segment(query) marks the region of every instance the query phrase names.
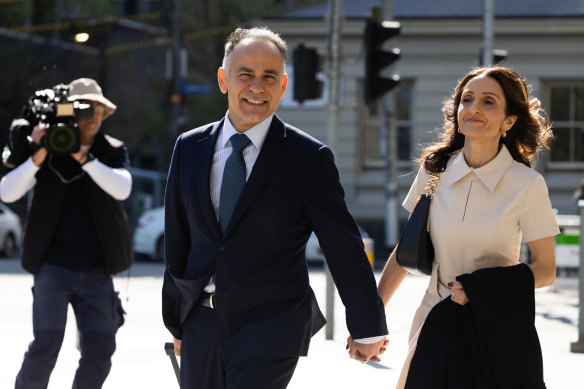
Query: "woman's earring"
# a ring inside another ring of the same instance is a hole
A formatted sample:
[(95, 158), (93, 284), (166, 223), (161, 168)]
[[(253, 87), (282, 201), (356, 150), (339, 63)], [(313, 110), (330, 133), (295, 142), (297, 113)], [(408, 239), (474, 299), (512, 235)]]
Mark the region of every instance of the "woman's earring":
[(504, 137), (502, 138), (506, 137), (506, 131), (502, 130), (501, 137)]
[(461, 132), (460, 127), (459, 129), (458, 127), (457, 132), (462, 134), (462, 130)]

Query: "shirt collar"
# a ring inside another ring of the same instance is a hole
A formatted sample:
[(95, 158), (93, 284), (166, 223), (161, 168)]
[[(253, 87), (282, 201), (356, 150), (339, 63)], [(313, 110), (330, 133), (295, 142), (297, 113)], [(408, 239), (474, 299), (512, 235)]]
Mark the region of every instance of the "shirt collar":
[[(265, 140), (271, 124), (273, 118), (273, 114), (243, 133), (250, 139), (252, 144), (260, 151)], [(225, 147), (230, 139), (232, 135), (238, 133), (229, 119), (228, 111), (225, 116), (223, 127), (219, 136), (219, 144)]]
[(455, 155), (450, 168), (450, 172), (447, 183), (450, 186), (472, 172), (474, 172), (477, 176), (492, 193), (503, 175), (511, 165), (513, 161), (513, 159), (505, 145), (502, 145), (501, 149), (495, 158), (486, 164), (479, 168), (473, 168), (468, 166), (465, 159), (462, 151)]

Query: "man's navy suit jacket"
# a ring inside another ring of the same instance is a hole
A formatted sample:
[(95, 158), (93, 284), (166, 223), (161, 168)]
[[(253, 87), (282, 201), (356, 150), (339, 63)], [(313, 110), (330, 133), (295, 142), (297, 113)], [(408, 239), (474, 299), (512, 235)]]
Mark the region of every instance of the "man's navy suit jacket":
[(344, 194), (330, 149), (305, 133), (284, 123), (275, 114), (268, 134), (223, 237), (210, 198), (210, 174), (215, 145), (222, 121), (197, 128), (181, 135), (175, 144), (167, 184), (165, 200), (165, 253), (166, 269), (163, 288), (163, 318), (166, 326), (175, 338), (181, 339), (182, 324), (212, 275), (216, 273), (216, 304), (223, 355), (229, 362), (236, 363), (255, 358), (303, 356), (307, 354), (310, 339), (325, 323), (309, 283), (305, 247), (312, 230), (316, 233), (346, 310), (347, 327), (354, 339), (387, 334), (384, 306), (376, 288), (375, 280), (363, 247), (361, 236), (344, 200)]

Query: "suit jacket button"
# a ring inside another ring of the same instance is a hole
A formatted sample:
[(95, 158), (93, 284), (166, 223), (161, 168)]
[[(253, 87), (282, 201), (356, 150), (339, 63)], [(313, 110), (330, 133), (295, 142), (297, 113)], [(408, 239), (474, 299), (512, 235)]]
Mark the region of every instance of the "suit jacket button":
[(224, 244), (220, 244), (219, 246), (219, 250), (221, 251), (225, 251), (226, 249), (226, 245)]

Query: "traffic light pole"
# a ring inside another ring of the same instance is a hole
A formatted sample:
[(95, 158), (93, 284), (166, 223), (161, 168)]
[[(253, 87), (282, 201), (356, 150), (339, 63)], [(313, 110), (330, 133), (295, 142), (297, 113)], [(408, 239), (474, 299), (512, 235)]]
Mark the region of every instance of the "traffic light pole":
[(494, 11), (494, 0), (483, 0), (484, 2), (483, 22), (482, 29), (482, 40), (481, 65), (488, 65), (493, 63), (493, 41), (494, 31), (493, 27)]
[[(339, 112), (339, 89), (340, 67), (340, 18), (341, 0), (329, 0), (330, 13), (329, 16), (329, 80), (330, 88), (328, 108), (329, 112), (328, 131), (328, 143), (334, 155), (337, 150), (338, 142)], [(325, 262), (326, 284), (326, 316), (327, 322), (325, 330), (325, 336), (328, 341), (334, 339), (334, 313), (335, 287), (333, 279), (328, 267)]]
[[(385, 207), (385, 242), (386, 248), (393, 248), (397, 242), (398, 219), (397, 215), (398, 209), (398, 199), (397, 164), (397, 135), (395, 125), (395, 121), (393, 115), (395, 111), (395, 100), (394, 93), (388, 93), (383, 96), (382, 101), (381, 135), (384, 158), (384, 185)], [(393, 4), (392, 0), (384, 0), (382, 13), (384, 20), (393, 20)]]

